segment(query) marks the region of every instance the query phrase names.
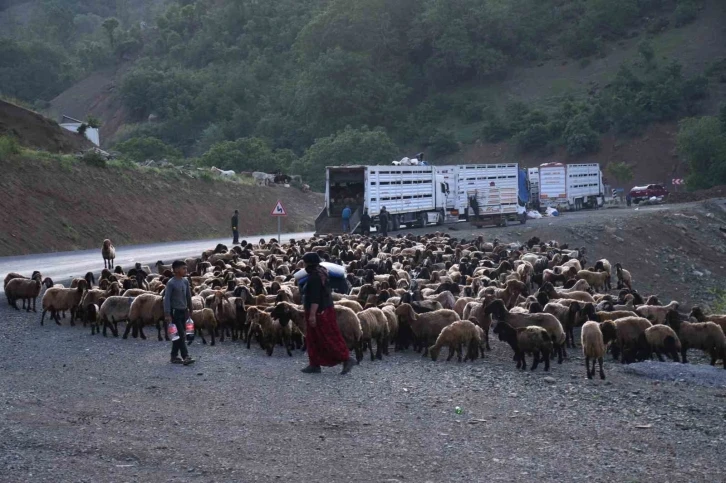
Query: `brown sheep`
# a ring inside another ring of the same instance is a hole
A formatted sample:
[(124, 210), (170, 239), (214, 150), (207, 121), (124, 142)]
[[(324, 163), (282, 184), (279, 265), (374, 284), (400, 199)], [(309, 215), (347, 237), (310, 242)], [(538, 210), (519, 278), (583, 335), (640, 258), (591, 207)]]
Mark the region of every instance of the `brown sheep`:
[(478, 348), (481, 341), (476, 325), (468, 320), (459, 320), (443, 328), (436, 341), (428, 350), (433, 361), (437, 360), (440, 351), (442, 347), (447, 346), (450, 350), (446, 361), (450, 361), (455, 352), (458, 358), (458, 362), (462, 362), (462, 349), (466, 348), (466, 355), (464, 361), (476, 359), (478, 352)]
[(681, 321), (678, 312), (674, 311), (670, 311), (666, 318), (667, 324), (675, 331), (681, 343), (681, 354), (683, 363), (687, 363), (687, 352), (690, 348), (703, 350), (711, 356), (711, 365), (714, 365), (719, 358), (723, 359), (724, 369), (726, 369), (726, 337), (721, 327), (713, 322), (693, 323)]
[(47, 290), (43, 296), (42, 300), (43, 312), (41, 318), (41, 325), (43, 325), (45, 314), (50, 311), (51, 318), (55, 320), (57, 325), (61, 325), (58, 315), (59, 312), (71, 311), (71, 325), (74, 326), (75, 317), (78, 306), (87, 287), (87, 283), (84, 279), (80, 279), (77, 288), (68, 289), (57, 287), (53, 287)]
[(250, 341), (253, 334), (258, 334), (262, 346), (266, 351), (267, 355), (271, 356), (278, 341), (282, 343), (286, 350), (288, 356), (292, 356), (291, 345), (291, 328), (290, 324), (284, 324), (280, 320), (272, 318), (270, 314), (261, 310), (257, 306), (252, 306), (247, 309), (247, 318), (249, 322), (249, 328), (247, 337), (248, 343), (247, 347), (250, 348)]
[(130, 331), (133, 327), (133, 337), (136, 338), (138, 333), (142, 339), (147, 339), (143, 331), (143, 327), (149, 325), (156, 325), (158, 340), (162, 342), (162, 325), (164, 325), (164, 337), (168, 342), (169, 338), (164, 321), (165, 317), (162, 297), (154, 294), (141, 294), (132, 301), (129, 311), (129, 321), (124, 332), (123, 339), (127, 339)]
[(104, 268), (113, 269), (115, 265), (114, 264), (116, 253), (115, 248), (110, 239), (106, 239), (103, 241), (102, 252), (102, 256), (104, 260)]
[(644, 352), (641, 356), (645, 359), (651, 359), (653, 351), (662, 363), (664, 360), (661, 353), (665, 353), (675, 362), (679, 362), (679, 353), (682, 349), (680, 341), (674, 330), (670, 327), (666, 325), (654, 325), (646, 330), (641, 336), (640, 348)]
[(406, 325), (411, 329), (415, 337), (417, 350), (423, 349), (423, 357), (427, 356), (429, 346), (433, 344), (443, 328), (460, 319), (454, 310), (442, 309), (431, 312), (416, 314), (411, 304), (403, 303), (396, 310), (396, 314), (399, 318), (399, 334), (401, 326)]
[(691, 311), (690, 317), (694, 318), (697, 322), (713, 322), (720, 326), (726, 334), (726, 315), (713, 314), (706, 316), (700, 307), (694, 306)]
[(17, 305), (17, 300), (22, 299), (24, 307), (27, 301), (27, 312), (31, 311), (31, 299), (32, 301), (32, 310), (36, 313), (36, 302), (42, 288), (42, 277), (39, 272), (35, 272), (32, 279), (19, 278), (15, 278), (8, 280), (5, 286), (5, 293), (9, 303), (13, 307), (17, 310), (20, 310)]
[(207, 343), (204, 337), (203, 329), (206, 329), (211, 339), (211, 346), (215, 346), (215, 334), (217, 326), (217, 321), (213, 311), (208, 308), (202, 308), (204, 309), (192, 311), (191, 318), (194, 323), (195, 332), (201, 337), (202, 343), (206, 345)]
[[(603, 370), (603, 360), (606, 350), (602, 332), (598, 323), (593, 321), (588, 321), (583, 326), (581, 332), (581, 342), (585, 358), (586, 370), (588, 379), (592, 379), (595, 373), (595, 362), (597, 361), (599, 365), (600, 378), (605, 380), (605, 374)], [(590, 360), (592, 360), (592, 369), (590, 369)]]
[(515, 353), (514, 357), (517, 362), (517, 369), (526, 370), (526, 354), (529, 353), (533, 355), (532, 372), (536, 369), (541, 359), (544, 360), (545, 367), (544, 370), (549, 372), (550, 364), (550, 356), (553, 349), (553, 345), (551, 337), (546, 329), (536, 326), (531, 326), (515, 328), (501, 319), (496, 325), (493, 332), (498, 335), (499, 340), (508, 343)]
[(630, 363), (635, 361), (640, 340), (640, 335), (652, 325), (647, 319), (639, 317), (626, 317), (610, 321), (601, 322), (600, 326), (604, 339), (605, 345), (610, 342), (614, 342), (612, 349), (613, 357), (617, 360), (621, 351), (623, 356), (620, 358), (622, 363)]
[[(371, 361), (377, 359), (381, 360), (383, 352), (385, 352), (388, 344), (389, 333), (387, 317), (379, 308), (369, 308), (358, 313), (357, 316), (360, 322), (363, 335), (361, 341), (369, 346)], [(372, 340), (376, 340), (376, 353), (374, 356)]]

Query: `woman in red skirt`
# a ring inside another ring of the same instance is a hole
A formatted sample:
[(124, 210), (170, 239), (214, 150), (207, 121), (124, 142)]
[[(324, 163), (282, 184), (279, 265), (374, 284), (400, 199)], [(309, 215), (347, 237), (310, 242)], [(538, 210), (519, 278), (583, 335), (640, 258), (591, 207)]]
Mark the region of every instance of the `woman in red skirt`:
[(306, 345), (309, 358), (309, 365), (301, 371), (305, 373), (321, 373), (321, 366), (331, 367), (343, 363), (343, 368), (341, 374), (347, 374), (356, 362), (350, 356), (349, 351), (338, 326), (332, 297), (327, 284), (328, 280), (328, 273), (326, 268), (320, 265), (321, 260), (318, 254), (312, 252), (304, 255), (303, 260), (308, 277), (302, 290), (306, 322)]

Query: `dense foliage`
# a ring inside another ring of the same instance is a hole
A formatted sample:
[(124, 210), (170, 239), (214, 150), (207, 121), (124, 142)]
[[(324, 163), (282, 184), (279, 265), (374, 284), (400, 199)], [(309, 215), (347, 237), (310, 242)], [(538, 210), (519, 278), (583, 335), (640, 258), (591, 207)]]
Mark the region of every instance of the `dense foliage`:
[[(129, 140), (118, 148), (134, 159), (145, 156), (178, 157), (167, 146), (221, 169), (250, 170), (292, 167), (309, 176), (319, 176), (324, 164), (387, 161), (400, 153), (395, 145), (425, 147), (436, 157), (457, 152), (460, 140), (448, 123), (479, 123), (479, 133), (492, 142), (511, 138), (521, 150), (548, 153), (561, 144), (574, 156), (599, 150), (599, 134), (611, 130), (621, 133), (637, 132), (648, 123), (690, 114), (705, 88), (704, 81), (685, 79), (678, 64), (658, 65), (648, 44), (639, 49), (644, 60), (637, 66), (624, 66), (610, 86), (586, 100), (567, 99), (546, 112), (515, 101), (500, 111), (465, 90), (494, 80), (514, 64), (563, 56), (581, 58), (601, 53), (605, 42), (618, 39), (658, 18), (658, 28), (692, 21), (698, 11), (698, 0), (243, 0), (224, 2), (213, 0), (176, 0), (155, 11), (162, 1), (36, 0), (38, 7), (29, 33), (13, 32), (13, 39), (0, 42), (0, 91), (27, 101), (48, 100), (76, 77), (101, 67), (133, 60), (120, 84), (119, 96), (139, 124)], [(22, 62), (32, 48), (33, 62)]]
[(690, 174), (687, 179), (687, 185), (689, 189), (703, 189), (726, 184), (726, 106), (723, 106), (719, 117), (688, 118), (681, 121), (677, 141), (679, 154), (685, 158), (689, 165)]

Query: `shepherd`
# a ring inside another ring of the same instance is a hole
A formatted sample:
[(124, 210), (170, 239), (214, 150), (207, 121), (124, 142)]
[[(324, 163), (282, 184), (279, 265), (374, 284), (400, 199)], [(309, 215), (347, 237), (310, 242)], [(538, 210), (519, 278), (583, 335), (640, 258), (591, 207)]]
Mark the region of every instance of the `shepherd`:
[(239, 232), (238, 228), (239, 224), (239, 214), (238, 210), (235, 210), (233, 216), (231, 220), (231, 224), (233, 233), (233, 244), (238, 246), (239, 242)]
[(327, 269), (320, 265), (321, 259), (317, 253), (311, 252), (303, 255), (303, 260), (308, 277), (301, 290), (303, 297), (306, 325), (305, 339), (309, 358), (309, 365), (301, 371), (309, 374), (321, 372), (321, 366), (331, 367), (339, 364), (343, 364), (342, 374), (347, 374), (355, 364), (355, 360), (351, 358), (349, 350), (343, 338), (338, 325), (329, 284), (329, 275)]

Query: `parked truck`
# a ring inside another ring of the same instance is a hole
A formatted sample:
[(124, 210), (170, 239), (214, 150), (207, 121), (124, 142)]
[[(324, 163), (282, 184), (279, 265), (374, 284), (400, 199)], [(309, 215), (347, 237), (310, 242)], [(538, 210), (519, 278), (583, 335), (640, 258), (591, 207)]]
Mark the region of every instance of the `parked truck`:
[(363, 211), (366, 207), (375, 225), (378, 221), (378, 216), (385, 205), (390, 218), (389, 231), (399, 230), (402, 225), (409, 227), (457, 222), (463, 219), (474, 218), (471, 202), (472, 198), (476, 198), (479, 208), (478, 222), (491, 222), (495, 224), (505, 224), (509, 221), (526, 219), (524, 207), (520, 202), (519, 169), (516, 163), (499, 164), (458, 165), (442, 166), (396, 166), (388, 165), (327, 167), (326, 175), (325, 207), (316, 220), (316, 233), (339, 233), (342, 228), (341, 212), (348, 205), (353, 213), (349, 224), (354, 232), (359, 223)]
[(602, 181), (602, 173), (598, 163), (580, 164), (544, 163), (539, 168), (539, 193), (540, 207), (545, 208), (550, 207), (562, 210), (571, 210), (578, 211), (585, 208), (597, 208), (604, 205), (604, 189)]

